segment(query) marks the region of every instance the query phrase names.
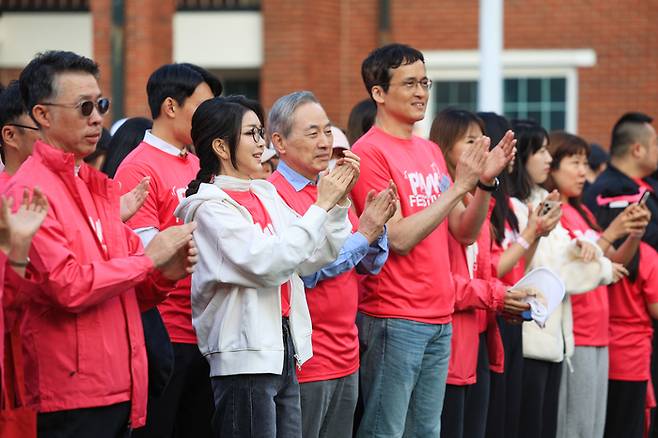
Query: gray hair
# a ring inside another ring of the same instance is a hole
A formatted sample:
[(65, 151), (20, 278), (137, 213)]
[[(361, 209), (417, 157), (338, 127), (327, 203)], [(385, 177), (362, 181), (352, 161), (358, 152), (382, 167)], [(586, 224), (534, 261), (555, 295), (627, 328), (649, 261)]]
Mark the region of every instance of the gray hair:
[(306, 103), (320, 103), (311, 91), (297, 91), (281, 97), (274, 103), (269, 113), (268, 122), (268, 137), (271, 137), (274, 132), (278, 133), (284, 138), (289, 136), (291, 132), (293, 123), (293, 115), (297, 108)]

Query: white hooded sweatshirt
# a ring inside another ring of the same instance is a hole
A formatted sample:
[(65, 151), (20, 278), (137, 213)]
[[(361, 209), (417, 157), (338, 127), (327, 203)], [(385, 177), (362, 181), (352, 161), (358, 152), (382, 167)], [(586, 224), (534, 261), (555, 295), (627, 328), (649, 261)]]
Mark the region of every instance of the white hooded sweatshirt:
[[(219, 175), (212, 184), (201, 184), (197, 193), (183, 200), (174, 213), (186, 222), (196, 221), (197, 227), (193, 236), (199, 252), (199, 261), (193, 274), (191, 292), (192, 320), (200, 350), (210, 363), (210, 376), (243, 374), (282, 373), (284, 359), (280, 285), (290, 282), (290, 324), (296, 362), (299, 367), (312, 356), (310, 315), (306, 303), (303, 284), (299, 276), (312, 274), (336, 258), (344, 242), (351, 233), (351, 225), (347, 217), (348, 207), (337, 206), (328, 212), (313, 205), (302, 218), (284, 203), (271, 183), (263, 180), (245, 180)], [(253, 220), (248, 210), (230, 198), (224, 191), (251, 191), (257, 196), (270, 216), (275, 235), (266, 234)]]

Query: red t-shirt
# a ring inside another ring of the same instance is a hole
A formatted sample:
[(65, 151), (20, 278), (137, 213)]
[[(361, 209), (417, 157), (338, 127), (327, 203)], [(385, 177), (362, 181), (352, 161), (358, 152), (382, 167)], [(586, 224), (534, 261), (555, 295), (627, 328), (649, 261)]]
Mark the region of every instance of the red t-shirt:
[(654, 249), (645, 243), (640, 243), (640, 254), (639, 275), (634, 283), (625, 278), (609, 286), (608, 298), (610, 307), (609, 378), (614, 380), (635, 381), (646, 381), (651, 377), (650, 368), (653, 330), (651, 318), (647, 310), (647, 303), (658, 303), (658, 255)]
[[(171, 226), (183, 224), (181, 220), (175, 217), (173, 213), (185, 193), (187, 185), (195, 178), (199, 168), (199, 159), (191, 153), (183, 157), (170, 154), (143, 142), (125, 158), (118, 169), (115, 179), (120, 182), (122, 194), (131, 191), (146, 175), (151, 177), (148, 197), (142, 207), (127, 223), (132, 229), (154, 227), (161, 231)], [(191, 305), (190, 299), (191, 275), (179, 281), (166, 300), (159, 304), (158, 307), (172, 342), (197, 344), (196, 335), (192, 326)]]
[[(359, 352), (358, 331), (355, 323), (358, 304), (358, 276), (353, 269), (335, 277), (320, 281), (314, 288), (306, 289), (306, 296), (313, 327), (312, 335), (313, 357), (297, 370), (298, 381), (302, 383), (340, 378), (354, 373), (359, 368)], [(291, 208), (301, 215), (305, 214), (308, 209), (317, 199), (317, 186), (308, 184), (298, 193), (280, 172), (274, 172), (269, 180), (277, 189), (278, 193)], [(349, 215), (353, 233), (358, 229), (358, 219), (351, 209)]]
[[(233, 191), (225, 190), (226, 193), (235, 201), (249, 211), (255, 224), (259, 224), (263, 232), (270, 235), (274, 235), (274, 229), (269, 214), (258, 197), (252, 191)], [(281, 306), (282, 316), (288, 317), (290, 313), (289, 284), (287, 282), (281, 285)]]
[[(366, 277), (363, 282), (363, 291), (358, 310), (372, 316), (383, 318), (399, 318), (428, 323), (450, 323), (454, 307), (455, 289), (450, 269), (450, 261), (448, 255), (448, 223), (447, 219), (403, 257), (392, 251), (380, 274)], [(379, 191), (385, 188), (392, 179), (397, 186), (400, 199), (402, 216), (406, 217), (423, 210), (440, 197), (452, 184), (442, 155), (438, 146), (432, 142), (413, 135), (411, 139), (401, 139), (388, 134), (374, 126), (355, 143), (353, 150), (361, 159), (361, 174), (351, 194), (358, 214), (363, 211), (366, 195), (372, 189)]]
[(4, 192), (4, 189), (11, 178), (11, 177), (6, 171), (2, 171), (1, 173), (0, 171), (0, 190), (3, 190)]
[[(591, 291), (581, 294), (571, 295), (573, 319), (573, 332), (576, 346), (607, 346), (609, 342), (609, 314), (608, 291), (607, 286), (599, 286)], [(566, 202), (562, 207), (561, 225), (569, 232), (572, 237), (583, 237), (587, 234), (597, 238), (599, 233), (592, 229), (574, 207)], [(582, 205), (583, 209), (592, 223), (597, 222), (586, 206)]]

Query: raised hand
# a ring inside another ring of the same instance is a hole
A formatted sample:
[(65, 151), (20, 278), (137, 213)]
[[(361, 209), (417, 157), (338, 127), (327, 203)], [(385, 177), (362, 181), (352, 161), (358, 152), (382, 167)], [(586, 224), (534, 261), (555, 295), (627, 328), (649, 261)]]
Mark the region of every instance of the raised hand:
[[(348, 150), (345, 150), (343, 158), (337, 159), (336, 166), (351, 166), (355, 172), (351, 182), (346, 191), (346, 196), (349, 194), (356, 183), (360, 174), (360, 157)], [(341, 205), (343, 200), (342, 199), (340, 203)]]
[(196, 222), (191, 222), (183, 225), (170, 227), (158, 233), (149, 243), (145, 249), (145, 255), (152, 259), (154, 266), (162, 272), (165, 277), (171, 280), (178, 280), (190, 273), (196, 263), (197, 252), (193, 241), (192, 234), (196, 227)]
[[(514, 157), (516, 152), (514, 134), (511, 130), (508, 130), (499, 143), (488, 153), (485, 167), (481, 176), (481, 178), (484, 182), (491, 181), (503, 171)], [(487, 150), (490, 144), (490, 139), (484, 136), (478, 139), (486, 144)]]
[(28, 251), (32, 238), (36, 233), (46, 217), (49, 207), (48, 201), (39, 188), (35, 188), (30, 197), (30, 190), (25, 188), (20, 206), (16, 212), (12, 214), (11, 209), (12, 199), (7, 200), (4, 196), (0, 199), (0, 249), (8, 254), (17, 246), (24, 246)]
[(484, 171), (487, 159), (489, 143), (483, 140), (475, 141), (473, 146), (465, 150), (460, 157), (455, 168), (455, 177), (454, 186), (465, 193), (470, 192), (481, 178)]
[(149, 194), (150, 176), (145, 176), (135, 188), (121, 196), (120, 201), (120, 214), (122, 222), (128, 221), (141, 207), (147, 198), (148, 194)]
[(358, 231), (365, 236), (370, 245), (383, 233), (384, 226), (395, 213), (397, 206), (397, 200), (396, 189), (394, 184), (391, 180), (388, 187), (375, 196), (375, 190), (371, 190), (367, 195), (364, 209), (359, 219), (359, 226)]
[(318, 192), (317, 200), (315, 204), (327, 211), (331, 210), (335, 205), (346, 197), (349, 188), (356, 173), (356, 171), (352, 165), (342, 165), (335, 168), (327, 174), (319, 179), (318, 186)]

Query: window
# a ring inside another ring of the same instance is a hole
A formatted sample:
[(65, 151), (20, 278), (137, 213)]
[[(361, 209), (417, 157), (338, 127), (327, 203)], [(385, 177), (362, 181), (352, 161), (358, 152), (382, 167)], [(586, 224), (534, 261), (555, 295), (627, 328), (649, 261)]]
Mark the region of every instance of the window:
[[(518, 77), (504, 79), (504, 115), (510, 119), (531, 119), (536, 121), (548, 130), (562, 130), (566, 128), (566, 78), (562, 77)], [(434, 82), (434, 92), (436, 113), (447, 107), (454, 107), (476, 112), (478, 86), (476, 81), (439, 81)]]
[[(591, 49), (514, 49), (504, 50), (501, 56), (504, 82), (503, 87), (503, 104), (501, 111), (509, 118), (533, 118), (550, 130), (563, 129), (574, 133), (578, 133), (578, 94), (579, 70), (595, 66), (597, 62), (596, 52)], [(480, 56), (478, 50), (431, 50), (423, 51), (428, 76), (434, 83), (425, 118), (417, 124), (416, 131), (421, 135), (428, 135), (435, 114), (447, 106), (455, 106), (470, 110), (475, 109), (477, 105)]]

